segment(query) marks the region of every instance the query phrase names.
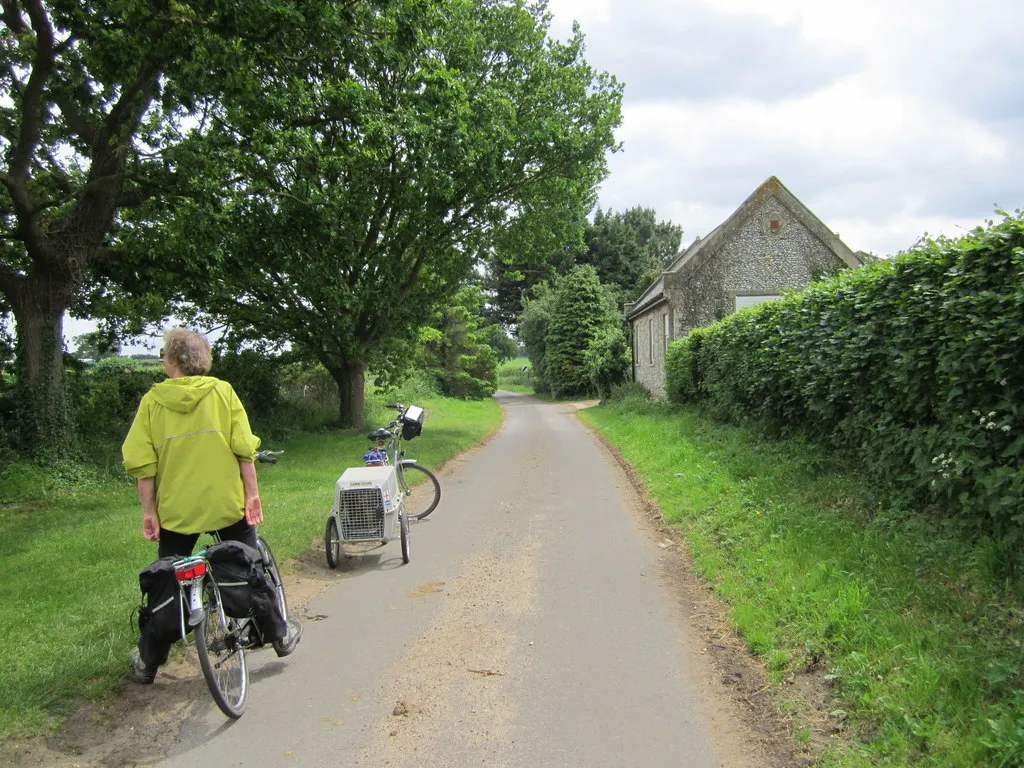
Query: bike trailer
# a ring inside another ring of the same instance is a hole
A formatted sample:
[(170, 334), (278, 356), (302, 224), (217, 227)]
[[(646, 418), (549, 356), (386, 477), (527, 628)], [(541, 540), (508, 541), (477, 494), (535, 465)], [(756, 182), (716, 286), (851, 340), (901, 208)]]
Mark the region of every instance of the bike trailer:
[(342, 541), (377, 541), (386, 542), (396, 537), (398, 529), (396, 524), (402, 503), (402, 497), (399, 491), (395, 468), (391, 466), (348, 467), (336, 482), (335, 502), (332, 511)]

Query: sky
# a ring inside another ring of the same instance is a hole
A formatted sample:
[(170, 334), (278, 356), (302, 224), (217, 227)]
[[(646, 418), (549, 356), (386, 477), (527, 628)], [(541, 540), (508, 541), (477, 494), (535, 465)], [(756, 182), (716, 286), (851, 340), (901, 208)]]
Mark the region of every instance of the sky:
[(1007, 211), (1024, 208), (1024, 31), (1024, 3), (1017, 0), (704, 0), (549, 0), (552, 37), (566, 39), (576, 19), (586, 39), (586, 61), (624, 82), (623, 122), (616, 135), (623, 148), (609, 159), (610, 174), (601, 187), (598, 206), (617, 211), (640, 205), (684, 228), (684, 243), (711, 232), (771, 175), (777, 178), (851, 248), (885, 256), (910, 248), (924, 236), (959, 236)]
[[(767, 177), (776, 176), (851, 248), (886, 256), (908, 249), (924, 236), (960, 236), (1005, 210), (1024, 208), (1024, 48), (1018, 41), (1024, 26), (1024, 2), (1017, 0), (738, 0), (549, 0), (552, 37), (566, 39), (576, 19), (587, 41), (586, 61), (624, 82), (623, 122), (616, 135), (623, 149), (609, 158), (610, 174), (601, 187), (598, 205), (617, 212), (637, 206), (655, 209), (657, 218), (683, 227), (685, 244), (720, 225)], [(66, 318), (66, 339), (93, 329), (93, 324)]]

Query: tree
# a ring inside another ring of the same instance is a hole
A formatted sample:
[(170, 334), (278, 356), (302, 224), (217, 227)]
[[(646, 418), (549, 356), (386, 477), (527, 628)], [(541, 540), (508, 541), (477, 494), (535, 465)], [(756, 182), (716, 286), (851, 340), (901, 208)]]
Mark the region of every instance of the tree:
[(118, 356), (121, 350), (120, 341), (98, 330), (76, 336), (73, 340), (75, 346), (74, 355), (80, 361), (97, 361), (104, 358)]
[(188, 155), (177, 152), (193, 135), (207, 129), (212, 106), (221, 94), (239, 86), (240, 72), (271, 85), (274, 67), (301, 52), (311, 36), (325, 29), (336, 34), (347, 3), (318, 0), (281, 0), (259, 3), (227, 3), (211, 0), (166, 3), (155, 0), (3, 0), (0, 11), (0, 139), (0, 291), (15, 319), (22, 449), (53, 460), (68, 453), (72, 428), (62, 374), (63, 320), (95, 264), (118, 259), (119, 214), (154, 198), (165, 198), (180, 188)]
[(339, 385), (339, 420), (344, 427), (362, 425), (366, 370), (386, 377), (410, 362), (408, 352), (425, 317), (452, 298), (459, 286), (498, 244), (529, 235), (539, 242), (553, 242), (574, 224), (580, 201), (589, 199), (606, 172), (605, 153), (614, 146), (613, 129), (619, 123), (621, 88), (610, 76), (595, 73), (584, 60), (581, 33), (562, 43), (547, 39), (549, 19), (542, 3), (396, 0), (380, 10), (361, 6), (356, 13), (366, 36), (357, 41), (341, 40), (294, 64), (288, 83), (270, 97), (255, 88), (225, 101), (223, 119), (233, 130), (210, 137), (202, 156), (209, 165), (219, 164), (219, 206), (187, 201), (153, 216), (160, 229), (133, 229), (137, 249), (159, 250), (183, 298), (230, 327), (232, 334), (288, 344), (322, 363)]
[(518, 337), (524, 345), (533, 371), (534, 389), (540, 393), (548, 393), (552, 390), (546, 375), (547, 340), (552, 317), (556, 309), (559, 293), (560, 278), (556, 276), (552, 280), (543, 282), (533, 287), (523, 301), (524, 308), (518, 319)]
[(478, 399), (490, 396), (497, 387), (497, 354), (490, 344), (491, 332), (494, 326), (485, 326), (481, 313), (485, 299), (479, 288), (471, 286), (459, 289), (452, 301), (439, 309), (434, 324), (421, 329), (422, 348), (420, 355), (423, 369), (435, 379), (439, 393), (449, 397)]
[(618, 288), (623, 299), (634, 298), (678, 253), (683, 233), (682, 228), (669, 222), (657, 222), (653, 209), (635, 207), (619, 213), (597, 209), (592, 224), (588, 225), (584, 237), (588, 250), (576, 261), (594, 266), (601, 282)]
[(576, 266), (561, 282), (545, 338), (544, 373), (554, 397), (561, 397), (582, 394), (594, 391), (586, 356), (588, 350), (604, 329), (620, 326), (621, 320), (613, 296), (601, 283), (593, 265)]

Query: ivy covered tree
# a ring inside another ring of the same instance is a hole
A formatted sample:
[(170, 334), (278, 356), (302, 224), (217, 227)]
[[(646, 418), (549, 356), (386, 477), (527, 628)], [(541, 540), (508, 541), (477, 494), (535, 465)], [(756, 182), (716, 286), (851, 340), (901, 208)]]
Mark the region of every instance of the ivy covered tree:
[(594, 268), (588, 264), (576, 267), (560, 282), (554, 307), (547, 330), (543, 363), (545, 377), (551, 388), (552, 396), (559, 397), (579, 395), (595, 392), (587, 362), (587, 352), (591, 345), (606, 329), (616, 327), (622, 322), (614, 298), (601, 283)]
[(451, 302), (439, 309), (434, 323), (421, 329), (420, 336), (422, 347), (420, 353), (421, 369), (434, 380), (440, 393), (448, 397), (479, 399), (490, 396), (497, 388), (497, 353), (490, 343), (494, 326), (486, 325), (482, 315), (484, 297), (478, 286), (460, 288)]
[(287, 345), (322, 363), (338, 384), (340, 424), (361, 426), (366, 371), (385, 377), (410, 362), (407, 354), (425, 317), (451, 300), (460, 285), (501, 243), (558, 241), (578, 220), (580, 201), (587, 201), (606, 172), (605, 154), (614, 146), (613, 130), (620, 120), (621, 87), (608, 75), (596, 73), (583, 58), (583, 37), (578, 31), (567, 43), (550, 40), (545, 5), (521, 0), (482, 3), (475, 0), (394, 0), (383, 7), (359, 6), (355, 12), (364, 39), (331, 41), (291, 65), (291, 77), (267, 94), (259, 83), (225, 100), (217, 118), (232, 129), (209, 135), (196, 158), (219, 171), (216, 205), (187, 199), (173, 208), (151, 211), (154, 226), (133, 228), (133, 250), (148, 260), (157, 251), (178, 295), (239, 336)]

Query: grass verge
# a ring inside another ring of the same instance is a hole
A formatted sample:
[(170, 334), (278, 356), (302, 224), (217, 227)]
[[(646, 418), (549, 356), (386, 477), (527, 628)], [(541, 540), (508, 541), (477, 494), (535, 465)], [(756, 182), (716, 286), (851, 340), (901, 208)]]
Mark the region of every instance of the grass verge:
[(532, 372), (529, 368), (529, 360), (525, 356), (502, 362), (498, 367), (497, 378), (498, 389), (523, 394), (529, 394), (533, 392)]
[[(138, 571), (155, 558), (155, 545), (142, 539), (136, 490), (127, 477), (100, 473), (87, 483), (39, 482), (35, 496), (25, 482), (13, 483), (0, 508), (0, 688), (5, 692), (0, 707), (0, 740), (56, 728), (79, 695), (98, 699), (116, 690), (125, 679), (128, 652), (137, 637), (129, 616), (139, 602)], [(260, 465), (259, 476), (266, 518), (261, 528), (283, 565), (320, 540), (333, 499), (335, 480), (347, 466), (359, 466), (368, 443), (364, 435), (369, 429), (296, 434), (264, 447), (286, 451), (276, 466)], [(435, 399), (421, 402), (427, 413), (423, 436), (406, 444), (409, 456), (434, 469), (466, 448), (482, 441), (501, 424), (501, 411), (496, 402)], [(381, 407), (372, 428), (388, 422), (394, 415)]]
[(580, 416), (600, 431), (638, 472), (668, 522), (683, 530), (700, 573), (730, 603), (732, 623), (767, 666), (779, 700), (795, 696), (786, 681), (796, 674), (816, 674), (832, 686), (834, 704), (824, 715), (820, 732), (830, 737), (818, 765), (829, 768), (861, 768), (865, 766), (1024, 766), (1024, 603), (1020, 590), (991, 580), (991, 548), (964, 540), (950, 521), (884, 508), (867, 485), (843, 470), (840, 461), (800, 442), (771, 442), (743, 429), (710, 422), (698, 412), (632, 398), (620, 404), (585, 410)]

